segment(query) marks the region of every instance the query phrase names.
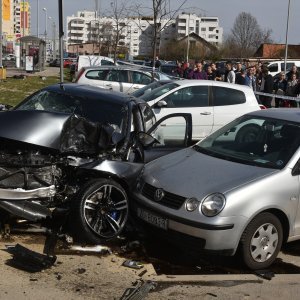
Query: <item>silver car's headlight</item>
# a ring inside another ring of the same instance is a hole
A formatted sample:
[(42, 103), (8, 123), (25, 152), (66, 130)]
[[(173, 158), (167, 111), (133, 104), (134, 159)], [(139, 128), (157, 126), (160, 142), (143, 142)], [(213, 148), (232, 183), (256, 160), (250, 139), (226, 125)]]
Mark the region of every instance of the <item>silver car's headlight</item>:
[(224, 195), (220, 193), (214, 193), (212, 194), (207, 196), (203, 201), (201, 205), (201, 210), (204, 215), (210, 217), (216, 216), (218, 214), (222, 211), (226, 203), (226, 199)]

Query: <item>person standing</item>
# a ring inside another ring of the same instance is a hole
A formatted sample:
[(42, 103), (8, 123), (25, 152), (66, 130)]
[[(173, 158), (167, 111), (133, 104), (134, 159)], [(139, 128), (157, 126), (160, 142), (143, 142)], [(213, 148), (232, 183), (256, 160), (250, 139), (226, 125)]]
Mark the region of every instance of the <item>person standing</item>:
[[(284, 72), (281, 72), (279, 76), (278, 80), (274, 81), (274, 88), (275, 94), (280, 95), (285, 95), (286, 93), (287, 85), (287, 81), (285, 78)], [(275, 107), (277, 108), (281, 106), (286, 106), (284, 105), (287, 100), (283, 100), (279, 98), (275, 98)]]
[(222, 74), (221, 75), (220, 70), (218, 70), (215, 63), (211, 63), (211, 66), (210, 64), (213, 73), (215, 73), (215, 80), (218, 81), (223, 81)]
[(203, 67), (201, 62), (197, 62), (199, 63), (196, 63), (196, 68), (191, 72), (190, 77), (191, 79), (206, 80), (208, 79), (207, 76), (206, 72), (202, 70), (202, 66)]
[[(297, 89), (298, 81), (294, 72), (291, 76), (291, 79), (287, 81), (286, 95), (292, 97), (297, 97)], [(291, 100), (290, 102), (290, 106), (293, 107), (297, 107), (297, 103), (296, 102)]]
[(238, 74), (236, 74), (236, 78), (235, 83), (241, 85), (247, 85), (246, 82), (246, 71), (243, 69), (242, 68)]
[(253, 91), (256, 91), (257, 86), (256, 85), (256, 80), (255, 71), (256, 71), (255, 67), (249, 67), (246, 75), (245, 80), (246, 81), (245, 84), (253, 89)]
[(294, 74), (296, 75), (296, 79), (300, 79), (300, 75), (296, 65), (294, 64), (289, 72), (287, 72), (286, 77), (287, 81), (293, 80), (292, 79), (292, 75)]
[(224, 81), (230, 83), (235, 83), (235, 74), (232, 67), (232, 62), (228, 61), (226, 63), (226, 69)]
[(207, 73), (206, 71), (207, 75), (207, 79), (209, 80), (213, 80), (214, 81), (216, 77), (216, 73), (214, 72), (213, 71), (211, 66), (208, 66), (207, 69)]
[[(272, 94), (270, 93), (273, 93), (273, 79), (272, 75), (270, 75), (267, 67), (263, 67), (262, 72), (262, 76), (260, 88), (260, 92)], [(260, 98), (261, 103), (266, 107), (269, 108), (271, 108), (272, 97), (270, 96), (261, 95)]]

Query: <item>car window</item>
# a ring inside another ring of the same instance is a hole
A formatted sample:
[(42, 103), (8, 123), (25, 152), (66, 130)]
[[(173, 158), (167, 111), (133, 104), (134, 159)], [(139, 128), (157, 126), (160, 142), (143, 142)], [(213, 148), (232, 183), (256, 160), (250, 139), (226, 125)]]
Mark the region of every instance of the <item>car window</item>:
[(220, 87), (213, 86), (213, 100), (214, 98), (213, 105), (216, 106), (221, 106), (232, 105), (241, 104), (246, 102), (246, 97), (244, 93), (244, 92), (235, 89)]
[(216, 156), (222, 159), (236, 161), (241, 163), (279, 169), (283, 168), (298, 148), (300, 144), (300, 128), (299, 124), (283, 120), (251, 116), (245, 116), (237, 119), (213, 133), (208, 137), (197, 144), (196, 150), (212, 156)]
[[(286, 64), (286, 68), (287, 70), (291, 69), (294, 64), (293, 62), (291, 63), (292, 62), (287, 62)], [(281, 63), (281, 70), (284, 70), (284, 63)]]
[(174, 93), (170, 94), (164, 98), (163, 98), (167, 103), (167, 107), (204, 107), (209, 106), (208, 90), (208, 86), (191, 86), (193, 87), (189, 87), (183, 88), (174, 92)]
[(128, 77), (128, 72), (125, 70), (110, 70), (109, 74), (107, 76), (106, 80), (108, 81), (121, 82), (125, 82), (125, 83), (129, 82)]
[(132, 78), (132, 82), (135, 84), (140, 84), (147, 85), (151, 83), (152, 82), (152, 78), (149, 76), (143, 73), (134, 71), (129, 71), (131, 74)]
[(109, 70), (91, 70), (86, 73), (85, 77), (89, 79), (100, 80), (105, 80), (106, 77), (109, 72)]
[(140, 97), (141, 98), (147, 102), (155, 99), (163, 95), (179, 86), (178, 84), (174, 83), (169, 83), (165, 85), (164, 85), (152, 90), (151, 92), (145, 94)]
[(271, 72), (278, 72), (278, 64), (276, 63), (277, 64), (271, 64), (268, 68), (270, 73)]
[(114, 65), (114, 63), (110, 61), (106, 60), (101, 60), (101, 65)]
[(152, 110), (148, 105), (142, 104), (140, 106), (141, 113), (142, 111), (143, 121), (145, 125), (145, 129), (146, 133), (156, 122), (156, 119), (154, 114)]
[(16, 110), (40, 110), (52, 112), (71, 113), (75, 112), (80, 114), (81, 110), (80, 99), (70, 95), (57, 93), (50, 91), (40, 91), (32, 96), (25, 102), (16, 107)]

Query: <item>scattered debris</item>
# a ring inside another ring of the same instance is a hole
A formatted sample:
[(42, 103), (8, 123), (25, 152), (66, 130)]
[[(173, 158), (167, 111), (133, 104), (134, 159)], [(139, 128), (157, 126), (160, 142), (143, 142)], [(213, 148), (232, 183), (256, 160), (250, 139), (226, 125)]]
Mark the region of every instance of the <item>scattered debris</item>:
[(255, 271), (255, 275), (256, 275), (262, 278), (269, 280), (271, 280), (275, 275), (273, 271), (265, 269), (261, 270), (257, 270)]
[(69, 249), (75, 251), (90, 252), (94, 252), (102, 254), (112, 254), (112, 252), (110, 248), (106, 246), (99, 245), (93, 246), (84, 246), (74, 245), (69, 248)]
[(77, 270), (78, 274), (82, 274), (86, 272), (86, 269), (84, 268), (78, 268)]
[(7, 251), (14, 256), (13, 258), (7, 261), (7, 264), (16, 268), (29, 272), (39, 272), (44, 269), (49, 268), (54, 264), (56, 260), (56, 256), (51, 256), (38, 253), (34, 251), (28, 249), (19, 244), (14, 245), (6, 245)]
[(126, 267), (132, 268), (135, 269), (139, 269), (143, 268), (143, 265), (139, 262), (132, 260), (127, 260), (125, 261), (124, 261), (122, 265)]
[(158, 284), (152, 281), (148, 281), (144, 282), (145, 281), (141, 280), (135, 283), (133, 287), (126, 289), (122, 296), (121, 296), (120, 300), (141, 300), (147, 297), (147, 296), (150, 291), (155, 289), (157, 285)]
[(140, 274), (137, 275), (140, 277), (141, 277), (147, 273), (147, 270), (143, 270)]

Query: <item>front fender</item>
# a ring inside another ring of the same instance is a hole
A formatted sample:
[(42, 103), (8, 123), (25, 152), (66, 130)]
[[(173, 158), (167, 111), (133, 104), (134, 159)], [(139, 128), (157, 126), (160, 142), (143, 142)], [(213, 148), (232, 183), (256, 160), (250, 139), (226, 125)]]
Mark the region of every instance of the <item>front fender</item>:
[(105, 176), (111, 176), (119, 178), (127, 184), (130, 189), (133, 186), (137, 177), (141, 171), (144, 165), (143, 163), (134, 163), (122, 161), (104, 160), (99, 160), (85, 165), (78, 168), (78, 172), (93, 173), (101, 174), (105, 174)]

